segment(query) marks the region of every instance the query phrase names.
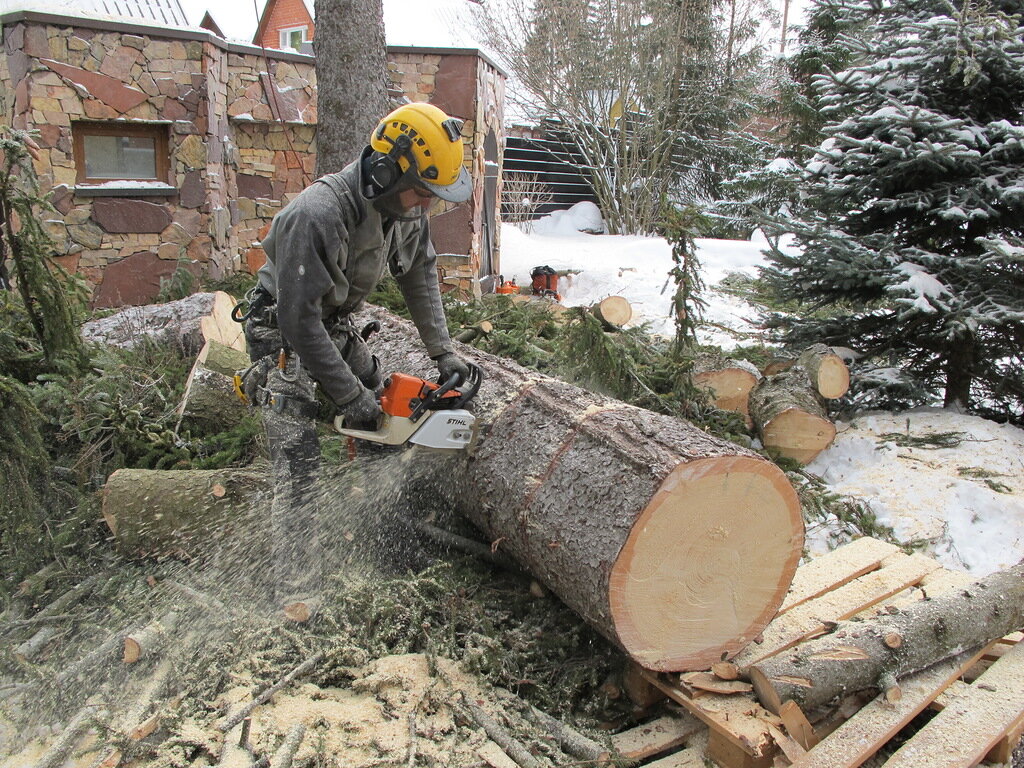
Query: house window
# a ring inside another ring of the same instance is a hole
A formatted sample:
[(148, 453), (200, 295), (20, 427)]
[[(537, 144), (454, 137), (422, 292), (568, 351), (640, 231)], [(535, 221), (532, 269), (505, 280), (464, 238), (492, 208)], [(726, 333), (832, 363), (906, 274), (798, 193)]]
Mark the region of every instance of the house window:
[(307, 41), (307, 26), (280, 29), (280, 48), (292, 48), (297, 51), (301, 49), (302, 44)]
[(167, 125), (75, 122), (73, 126), (74, 152), (78, 184), (98, 184), (119, 180), (167, 182), (169, 166)]

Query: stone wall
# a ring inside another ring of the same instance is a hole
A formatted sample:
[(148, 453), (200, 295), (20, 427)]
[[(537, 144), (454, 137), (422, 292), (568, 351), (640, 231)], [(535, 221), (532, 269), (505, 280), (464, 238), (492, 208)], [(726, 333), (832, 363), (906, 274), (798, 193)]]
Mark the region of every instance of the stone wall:
[[(4, 17), (4, 68), (0, 68), (7, 110), (15, 127), (38, 130), (42, 154), (35, 166), (44, 192), (50, 191), (57, 211), (45, 224), (55, 243), (59, 262), (84, 276), (93, 289), (94, 305), (107, 306), (151, 300), (179, 266), (217, 277), (242, 267), (244, 253), (276, 210), (308, 182), (314, 165), (315, 77), (312, 57), (272, 52), (266, 60), (258, 48), (230, 45), (209, 34), (25, 12)], [(109, 183), (94, 187), (78, 184), (71, 125), (90, 121), (156, 126), (167, 131), (170, 160), (167, 178), (154, 183)]]
[[(36, 167), (43, 190), (51, 192), (56, 212), (45, 222), (63, 267), (81, 273), (93, 288), (93, 303), (99, 307), (150, 301), (179, 266), (216, 277), (241, 269), (255, 272), (266, 258), (258, 244), (276, 213), (313, 180), (315, 169), (316, 77), (313, 57), (277, 51), (227, 43), (209, 33), (19, 11), (2, 16), (5, 56), (0, 58), (0, 90), (5, 96), (5, 113), (16, 127), (38, 130), (42, 153)], [(396, 91), (413, 101), (430, 101), (465, 121), (465, 161), (475, 177), (472, 201), (438, 211), (431, 222), (445, 286), (467, 295), (478, 294), (483, 252), (493, 252), (490, 271), (497, 271), (497, 218), (488, 227), (484, 204), (498, 208), (484, 193), (487, 152), (500, 164), (504, 75), (474, 50), (389, 49), (389, 65)], [(157, 126), (168, 134), (168, 176), (156, 183), (111, 183), (90, 187), (77, 182), (72, 125), (91, 121)]]

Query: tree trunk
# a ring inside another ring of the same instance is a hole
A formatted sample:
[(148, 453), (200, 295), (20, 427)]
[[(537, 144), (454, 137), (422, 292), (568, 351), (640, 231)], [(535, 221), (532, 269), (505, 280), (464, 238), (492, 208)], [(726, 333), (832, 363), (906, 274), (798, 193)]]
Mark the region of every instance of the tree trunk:
[(238, 425), (246, 414), (246, 408), (237, 395), (233, 378), (209, 369), (197, 363), (190, 372), (178, 411), (178, 420), (176, 431), (180, 431), (182, 426), (196, 426), (209, 433), (226, 431)]
[(702, 355), (695, 359), (693, 381), (695, 386), (712, 390), (712, 403), (720, 409), (742, 414), (750, 426), (749, 411), (749, 394), (762, 376), (754, 365), (748, 361), (728, 359), (720, 355)]
[(804, 370), (797, 365), (786, 371), (763, 379), (751, 392), (749, 402), (750, 414), (765, 447), (776, 450), (779, 454), (805, 464), (813, 460), (819, 453), (830, 445), (836, 434), (835, 426), (827, 417), (824, 409)]
[[(483, 427), (472, 457), (460, 455), (438, 469), (431, 492), (445, 494), (503, 550), (511, 554), (579, 614), (644, 667), (659, 670), (703, 669), (746, 646), (775, 615), (791, 580), (803, 546), (803, 525), (795, 492), (780, 469), (755, 453), (709, 435), (685, 422), (608, 399), (456, 343), (458, 353), (482, 367), (486, 377), (473, 406)], [(383, 325), (372, 343), (386, 371), (400, 371), (426, 377), (437, 375), (411, 324), (377, 309), (369, 313)]]
[(970, 403), (970, 391), (976, 352), (974, 334), (968, 334), (964, 336), (957, 336), (951, 343), (948, 353), (946, 367), (946, 381), (944, 401), (944, 408), (956, 406), (962, 409), (968, 407)]
[(313, 42), (317, 63), (318, 97), (317, 156), (317, 176), (337, 172), (358, 158), (376, 124), (390, 111), (387, 90), (389, 86), (383, 19), (382, 0), (315, 0), (316, 33)]
[(780, 653), (751, 666), (748, 670), (758, 696), (765, 707), (776, 713), (786, 701), (793, 701), (805, 710), (824, 705), (836, 698), (867, 689), (893, 690), (896, 679), (914, 673), (967, 650), (977, 648), (1024, 627), (1024, 566), (1024, 561), (1008, 570), (994, 573), (964, 588), (914, 603), (897, 613), (887, 613), (866, 621), (843, 622), (828, 636)]
[(830, 399), (838, 399), (848, 392), (850, 381), (849, 370), (840, 356), (833, 352), (831, 348), (823, 344), (815, 344), (810, 347), (799, 356), (796, 364), (805, 370), (812, 384), (821, 396)]
[(198, 354), (208, 340), (215, 340), (222, 344), (244, 352), (246, 348), (242, 325), (231, 320), (231, 311), (237, 302), (225, 292), (219, 291), (212, 293), (197, 293), (180, 300), (161, 304), (127, 308), (110, 316), (85, 323), (81, 331), (84, 341), (124, 348), (132, 348), (147, 338), (158, 344), (179, 345), (186, 354)]
[[(229, 524), (244, 528), (267, 505), (271, 492), (270, 473), (246, 469), (202, 470), (155, 470), (119, 469), (109, 477), (102, 493), (102, 512), (121, 549), (132, 554), (175, 554), (185, 551), (215, 531), (222, 532)], [(247, 539), (259, 532), (255, 530), (246, 534)]]

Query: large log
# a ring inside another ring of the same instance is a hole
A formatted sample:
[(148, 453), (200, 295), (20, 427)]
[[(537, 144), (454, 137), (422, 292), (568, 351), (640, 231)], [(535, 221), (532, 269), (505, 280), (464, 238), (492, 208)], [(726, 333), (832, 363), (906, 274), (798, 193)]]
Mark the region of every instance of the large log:
[(884, 613), (870, 620), (842, 622), (828, 636), (799, 646), (752, 665), (748, 670), (758, 696), (765, 707), (778, 714), (785, 701), (793, 701), (805, 710), (827, 704), (838, 697), (868, 689), (890, 690), (894, 680), (916, 672), (968, 650), (977, 648), (1024, 627), (1024, 566), (1024, 561), (1011, 569), (994, 573), (967, 587), (919, 601), (895, 613)]
[[(657, 670), (705, 669), (751, 642), (776, 613), (794, 573), (803, 546), (803, 525), (796, 495), (781, 469), (757, 454), (710, 435), (685, 422), (609, 399), (456, 343), (458, 352), (482, 367), (486, 378), (473, 407), (484, 426), (472, 457), (452, 459), (436, 476), (437, 493), (449, 492), (452, 503), (553, 592), (642, 666)], [(386, 371), (401, 371), (427, 377), (437, 375), (412, 326), (378, 309), (365, 313), (380, 321), (383, 329), (371, 342)]]
[(779, 454), (805, 464), (810, 462), (834, 440), (837, 429), (827, 416), (825, 410), (804, 369), (794, 365), (786, 371), (763, 378), (750, 393), (749, 402), (750, 415), (765, 447), (775, 449)]
[(81, 328), (84, 341), (131, 349), (147, 338), (157, 343), (180, 346), (186, 354), (196, 355), (208, 340), (212, 339), (238, 350), (245, 351), (245, 340), (241, 325), (231, 320), (231, 312), (236, 302), (230, 295), (222, 291), (210, 293), (197, 293), (176, 301), (160, 304), (127, 308), (107, 317), (88, 322)]
[(195, 470), (157, 470), (119, 469), (109, 477), (102, 493), (102, 514), (120, 547), (131, 554), (176, 554), (186, 551), (213, 532), (226, 533), (230, 526), (245, 526), (266, 504), (271, 492), (270, 473), (252, 469)]

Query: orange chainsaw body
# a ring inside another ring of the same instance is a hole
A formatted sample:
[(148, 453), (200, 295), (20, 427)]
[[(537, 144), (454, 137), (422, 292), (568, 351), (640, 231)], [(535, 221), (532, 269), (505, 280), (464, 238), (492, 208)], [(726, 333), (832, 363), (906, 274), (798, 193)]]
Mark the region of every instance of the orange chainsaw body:
[[(425, 398), (431, 391), (439, 388), (439, 384), (417, 377), (400, 373), (393, 373), (387, 379), (380, 398), (380, 408), (386, 414), (396, 417), (409, 418), (417, 404)], [(442, 398), (457, 397), (460, 393), (453, 391), (442, 395)]]

